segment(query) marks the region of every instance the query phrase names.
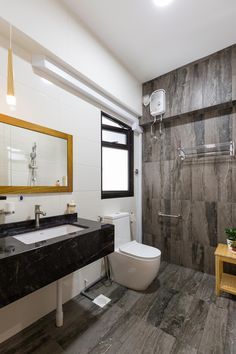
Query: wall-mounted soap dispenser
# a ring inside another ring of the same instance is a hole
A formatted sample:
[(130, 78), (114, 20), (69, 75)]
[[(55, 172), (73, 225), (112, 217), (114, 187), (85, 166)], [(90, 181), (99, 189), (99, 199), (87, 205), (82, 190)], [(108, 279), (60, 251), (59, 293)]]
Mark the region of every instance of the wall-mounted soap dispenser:
[(16, 213), (15, 212), (15, 203), (11, 202), (2, 202), (7, 200), (7, 197), (5, 196), (0, 196), (0, 214), (7, 215)]

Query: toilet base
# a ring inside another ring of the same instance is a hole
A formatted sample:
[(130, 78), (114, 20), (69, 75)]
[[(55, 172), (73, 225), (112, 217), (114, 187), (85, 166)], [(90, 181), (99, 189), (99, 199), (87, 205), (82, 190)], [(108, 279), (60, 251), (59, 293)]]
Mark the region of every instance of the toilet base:
[(108, 256), (110, 262), (111, 268), (112, 279), (119, 284), (131, 289), (139, 291), (145, 290), (152, 282), (156, 277), (159, 271), (161, 256), (153, 259), (144, 259), (133, 257), (129, 255), (123, 254), (118, 250)]

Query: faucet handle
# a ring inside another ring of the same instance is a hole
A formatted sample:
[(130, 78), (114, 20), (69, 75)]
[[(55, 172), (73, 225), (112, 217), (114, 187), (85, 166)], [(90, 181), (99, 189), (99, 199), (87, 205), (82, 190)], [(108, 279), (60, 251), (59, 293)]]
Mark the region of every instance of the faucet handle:
[(35, 210), (40, 210), (41, 206), (42, 205), (37, 205), (39, 204), (35, 205)]

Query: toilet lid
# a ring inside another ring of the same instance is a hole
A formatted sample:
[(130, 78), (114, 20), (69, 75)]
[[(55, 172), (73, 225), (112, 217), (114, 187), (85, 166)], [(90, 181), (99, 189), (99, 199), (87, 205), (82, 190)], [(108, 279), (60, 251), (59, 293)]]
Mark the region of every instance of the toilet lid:
[(146, 258), (151, 259), (159, 257), (161, 255), (161, 251), (159, 249), (139, 243), (135, 241), (131, 241), (119, 247), (120, 252), (121, 252), (125, 254), (135, 256), (141, 258), (148, 259)]

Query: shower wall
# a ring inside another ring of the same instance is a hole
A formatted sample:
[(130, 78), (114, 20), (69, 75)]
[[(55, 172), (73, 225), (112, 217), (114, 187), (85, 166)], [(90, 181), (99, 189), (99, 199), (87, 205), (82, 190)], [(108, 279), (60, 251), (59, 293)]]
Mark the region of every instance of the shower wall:
[[(177, 147), (191, 147), (204, 144), (227, 142), (236, 139), (235, 78), (235, 45), (212, 56), (163, 76), (145, 84), (143, 94), (151, 93), (154, 89), (163, 88), (167, 90), (167, 110), (164, 133), (159, 137), (157, 124), (157, 141), (152, 140), (150, 134), (150, 116), (145, 108), (141, 122), (144, 128), (143, 145), (143, 243), (157, 247), (162, 250), (162, 259), (174, 263), (209, 273), (214, 273), (214, 254), (215, 248), (219, 242), (226, 243), (224, 229), (228, 227), (236, 227), (236, 160), (226, 156), (180, 160), (177, 151)], [(183, 219), (159, 218), (158, 212), (169, 214), (180, 214)], [(199, 77), (199, 64), (206, 75)], [(214, 62), (213, 69), (209, 75), (210, 62)], [(199, 109), (195, 109), (197, 104), (190, 105), (198, 99)], [(183, 77), (181, 83), (176, 80), (179, 76)], [(188, 92), (187, 98), (183, 96), (183, 92)]]

